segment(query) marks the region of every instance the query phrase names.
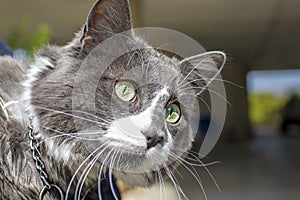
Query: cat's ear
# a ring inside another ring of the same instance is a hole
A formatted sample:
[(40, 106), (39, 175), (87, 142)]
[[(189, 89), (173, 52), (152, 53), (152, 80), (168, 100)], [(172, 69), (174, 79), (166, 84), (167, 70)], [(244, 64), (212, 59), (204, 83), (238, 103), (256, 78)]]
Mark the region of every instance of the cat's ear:
[(87, 48), (92, 48), (106, 39), (110, 37), (115, 34), (123, 32), (132, 29), (132, 24), (130, 10), (130, 6), (128, 0), (98, 0), (93, 6), (89, 14), (86, 22), (82, 31), (80, 41), (82, 48), (89, 47)]
[(203, 92), (210, 84), (220, 73), (225, 64), (226, 60), (226, 56), (223, 52), (217, 51), (210, 51), (212, 52), (208, 52), (187, 58), (183, 60), (180, 62), (182, 74), (184, 78), (183, 79), (188, 82), (196, 88), (197, 94), (199, 94)]

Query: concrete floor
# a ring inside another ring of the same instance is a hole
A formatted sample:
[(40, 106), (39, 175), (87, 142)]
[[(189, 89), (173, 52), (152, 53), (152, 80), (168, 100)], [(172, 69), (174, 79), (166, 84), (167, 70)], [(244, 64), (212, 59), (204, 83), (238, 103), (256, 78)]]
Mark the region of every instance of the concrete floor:
[[(217, 181), (221, 191), (219, 192), (216, 186), (203, 168), (197, 169), (203, 183), (206, 195), (208, 200), (296, 200), (300, 199), (300, 137), (282, 137), (273, 130), (265, 130), (252, 140), (243, 144), (239, 144), (220, 142), (216, 146), (212, 153), (203, 161), (206, 163), (213, 161), (220, 161), (221, 163), (209, 167), (209, 169)], [(180, 168), (180, 172), (183, 178), (178, 177), (180, 184), (190, 200), (198, 200), (205, 199), (200, 187), (190, 173)], [(159, 187), (155, 186), (152, 190), (145, 190), (136, 192), (132, 192), (123, 199), (153, 200), (159, 199)], [(167, 199), (172, 200), (177, 199), (175, 191), (169, 186)]]

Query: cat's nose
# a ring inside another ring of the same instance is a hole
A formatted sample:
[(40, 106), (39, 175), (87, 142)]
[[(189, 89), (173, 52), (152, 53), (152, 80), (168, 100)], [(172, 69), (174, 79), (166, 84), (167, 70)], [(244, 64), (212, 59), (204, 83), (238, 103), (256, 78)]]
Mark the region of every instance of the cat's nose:
[(156, 146), (158, 144), (162, 142), (163, 141), (163, 137), (156, 135), (152, 136), (146, 137), (147, 143), (147, 149), (149, 149)]
[(143, 132), (142, 130), (143, 135), (146, 137), (147, 143), (147, 150), (151, 148), (156, 146), (157, 144), (162, 143), (164, 138), (163, 137), (156, 134), (155, 134), (148, 132)]

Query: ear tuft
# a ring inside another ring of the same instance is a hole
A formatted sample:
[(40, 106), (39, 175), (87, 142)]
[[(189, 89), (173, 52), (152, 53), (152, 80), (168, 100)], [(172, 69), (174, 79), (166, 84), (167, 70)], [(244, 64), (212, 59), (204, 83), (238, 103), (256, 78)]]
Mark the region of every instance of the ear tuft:
[(220, 73), (224, 66), (226, 61), (226, 56), (223, 52), (219, 51), (210, 51), (212, 52), (208, 52), (187, 58), (183, 60), (180, 62), (181, 66), (181, 70), (183, 75), (187, 81), (199, 88), (197, 91), (198, 94), (202, 93), (211, 83)]

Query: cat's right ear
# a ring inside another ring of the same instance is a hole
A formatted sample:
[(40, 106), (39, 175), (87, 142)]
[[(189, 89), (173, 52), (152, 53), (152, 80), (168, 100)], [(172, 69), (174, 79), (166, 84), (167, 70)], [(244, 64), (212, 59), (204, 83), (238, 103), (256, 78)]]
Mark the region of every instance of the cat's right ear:
[(113, 35), (119, 33), (132, 29), (132, 23), (130, 11), (130, 5), (128, 0), (98, 0), (93, 6), (89, 14), (86, 22), (83, 28), (80, 39), (81, 48), (86, 50), (91, 49)]
[(187, 58), (183, 60), (180, 62), (182, 75), (184, 76), (184, 80), (185, 80), (191, 84), (198, 94), (200, 94), (207, 89), (207, 88), (212, 82), (220, 73), (224, 66), (226, 62), (226, 56), (223, 52), (219, 51), (211, 51)]

